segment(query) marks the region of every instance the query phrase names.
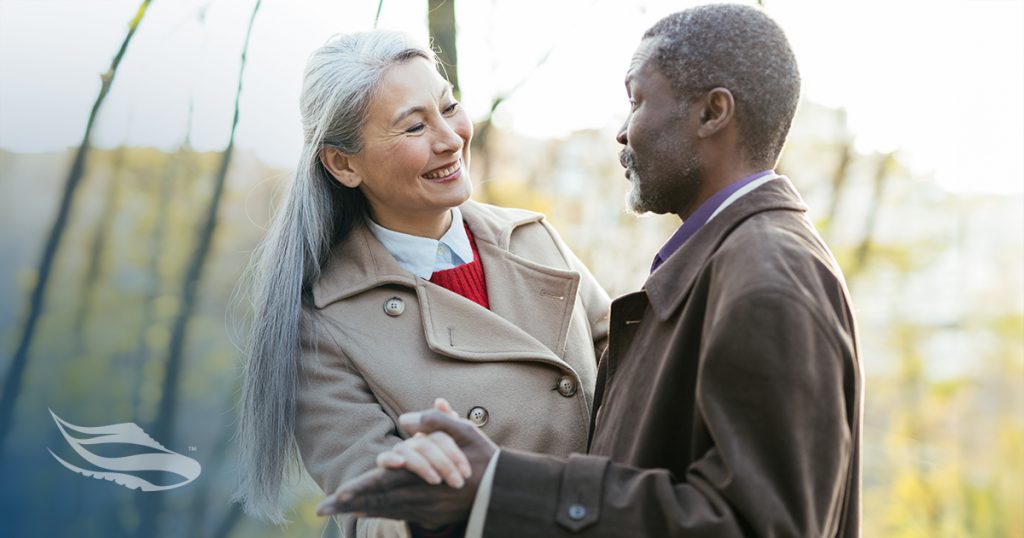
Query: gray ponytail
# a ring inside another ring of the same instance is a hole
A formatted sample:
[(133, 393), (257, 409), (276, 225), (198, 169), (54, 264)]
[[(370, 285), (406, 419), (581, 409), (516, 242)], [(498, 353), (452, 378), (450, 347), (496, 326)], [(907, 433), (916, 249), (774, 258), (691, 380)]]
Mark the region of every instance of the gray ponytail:
[(319, 160), (320, 148), (329, 145), (353, 155), (362, 149), (361, 133), (370, 103), (389, 67), (418, 56), (434, 61), (433, 53), (399, 32), (376, 31), (334, 37), (310, 56), (306, 67), (300, 105), (304, 134), (304, 144), (295, 178), (282, 207), (276, 212), (265, 238), (255, 251), (247, 275), (252, 310), (245, 351), (244, 379), (238, 437), (241, 454), (241, 482), (236, 498), (248, 513), (279, 525), (286, 522), (280, 504), (282, 485), (287, 475), (297, 469), (298, 456), (294, 435), (296, 397), (301, 371), (303, 336), (313, 342), (311, 322), (311, 286), (318, 278), (331, 249), (367, 212), (367, 201), (360, 191), (339, 185), (327, 172)]

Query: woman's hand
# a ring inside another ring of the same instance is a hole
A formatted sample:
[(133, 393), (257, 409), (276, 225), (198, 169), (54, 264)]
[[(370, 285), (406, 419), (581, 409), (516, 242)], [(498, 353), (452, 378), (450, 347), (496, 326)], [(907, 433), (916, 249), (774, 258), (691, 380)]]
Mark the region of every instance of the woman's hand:
[[(465, 484), (465, 480), (471, 476), (471, 467), (465, 455), (452, 438), (446, 433), (438, 431), (428, 434), (418, 433), (394, 446), (391, 450), (379, 454), (376, 461), (378, 466), (385, 469), (396, 469), (403, 468), (417, 475), (429, 484), (436, 485), (443, 481), (453, 488), (461, 488)], [(434, 403), (434, 409), (458, 419), (458, 416), (445, 399), (437, 398)]]
[(494, 457), (498, 449), (497, 445), (468, 420), (457, 418), (447, 407), (435, 405), (435, 409), (403, 414), (398, 421), (405, 430), (411, 432), (422, 432), (428, 435), (443, 431), (454, 441), (470, 465), (472, 472), (462, 488), (440, 487), (424, 482), (419, 476), (405, 468), (379, 468), (369, 471), (342, 484), (317, 507), (317, 515), (324, 516), (340, 513), (350, 513), (362, 517), (376, 517), (408, 521), (429, 529), (436, 529), (468, 520), (485, 470)]

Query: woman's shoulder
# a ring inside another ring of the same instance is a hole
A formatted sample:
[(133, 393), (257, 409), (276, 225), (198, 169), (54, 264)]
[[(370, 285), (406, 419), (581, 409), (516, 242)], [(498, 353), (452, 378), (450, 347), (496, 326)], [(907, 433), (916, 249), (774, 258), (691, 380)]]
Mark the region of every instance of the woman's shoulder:
[(519, 208), (499, 206), (468, 199), (460, 208), (464, 216), (472, 220), (485, 221), (490, 224), (506, 227), (513, 227), (532, 222), (538, 222), (544, 220), (544, 214), (535, 211)]
[(513, 235), (520, 235), (522, 231), (532, 228), (548, 228), (543, 213), (524, 209), (505, 207), (469, 200), (460, 206), (460, 210), (466, 223), (472, 231), (476, 239), (497, 245), (505, 249), (509, 248), (509, 242)]

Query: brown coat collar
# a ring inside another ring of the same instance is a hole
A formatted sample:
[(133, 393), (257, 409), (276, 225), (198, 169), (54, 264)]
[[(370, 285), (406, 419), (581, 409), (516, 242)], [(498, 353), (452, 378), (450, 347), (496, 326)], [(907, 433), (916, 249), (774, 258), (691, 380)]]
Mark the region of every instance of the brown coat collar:
[(643, 285), (651, 305), (659, 319), (666, 320), (683, 302), (708, 259), (735, 228), (748, 218), (761, 212), (778, 210), (806, 212), (807, 208), (796, 189), (788, 178), (782, 177), (770, 181), (739, 198), (703, 227), (653, 273)]

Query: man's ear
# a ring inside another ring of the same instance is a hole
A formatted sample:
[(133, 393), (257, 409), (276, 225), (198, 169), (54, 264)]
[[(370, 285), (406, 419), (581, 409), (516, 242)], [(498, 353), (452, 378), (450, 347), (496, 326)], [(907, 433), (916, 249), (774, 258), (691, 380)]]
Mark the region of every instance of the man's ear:
[(319, 152), (319, 157), (324, 167), (338, 182), (347, 187), (352, 188), (357, 188), (362, 181), (362, 177), (355, 171), (351, 168), (351, 156), (334, 147), (322, 147)]
[(702, 103), (699, 108), (700, 118), (700, 125), (698, 129), (698, 136), (704, 138), (712, 136), (719, 132), (732, 122), (735, 114), (735, 101), (730, 91), (726, 88), (718, 87), (711, 90), (698, 102)]

